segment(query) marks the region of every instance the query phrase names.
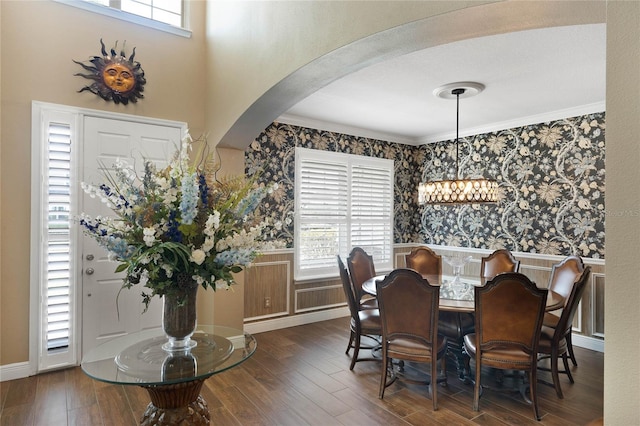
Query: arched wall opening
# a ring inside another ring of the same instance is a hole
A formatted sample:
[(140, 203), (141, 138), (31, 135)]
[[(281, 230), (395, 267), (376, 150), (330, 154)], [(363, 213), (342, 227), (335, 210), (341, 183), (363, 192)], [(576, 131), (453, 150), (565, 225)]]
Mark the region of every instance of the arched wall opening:
[(291, 73), (260, 96), (235, 122), (219, 141), (221, 146), (240, 149), (246, 148), (257, 135), (282, 114), (298, 102), (326, 85), (344, 76), (375, 63), (423, 49), (462, 40), (504, 33), (559, 26), (601, 23), (606, 22), (606, 2), (496, 2), (467, 8), (411, 22), (382, 31), (343, 46), (319, 57)]

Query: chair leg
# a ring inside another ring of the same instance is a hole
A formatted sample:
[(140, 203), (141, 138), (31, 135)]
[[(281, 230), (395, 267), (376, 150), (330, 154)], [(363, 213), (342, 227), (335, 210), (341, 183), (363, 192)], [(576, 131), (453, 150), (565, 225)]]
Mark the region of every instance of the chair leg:
[[(557, 350), (552, 350), (550, 359), (551, 365), (551, 370), (552, 378), (555, 390), (559, 399), (563, 399), (563, 395), (559, 379), (558, 362), (559, 355)], [(563, 358), (566, 366), (566, 354), (563, 354)]]
[(382, 369), (381, 374), (381, 378), (379, 392), (379, 399), (383, 399), (385, 389), (386, 389), (387, 374), (389, 366), (388, 365), (389, 360), (387, 359), (387, 355), (384, 346), (383, 347), (383, 353), (381, 369)]
[(565, 338), (567, 345), (569, 355), (574, 366), (576, 367), (578, 366), (576, 358), (573, 350), (572, 341), (572, 335), (571, 331), (565, 335)]
[(353, 370), (358, 358), (361, 340), (361, 336), (359, 332), (358, 332), (356, 333), (355, 334), (355, 338), (354, 351), (350, 367), (350, 370)]
[(350, 334), (349, 341), (346, 351), (344, 353), (348, 355), (350, 350), (353, 346), (354, 338), (355, 337), (354, 334), (353, 330), (350, 330)]
[(474, 393), (473, 410), (475, 411), (479, 411), (479, 405), (480, 387), (481, 365), (477, 356), (476, 358), (475, 375)]
[(569, 379), (570, 383), (574, 383), (574, 380), (572, 376), (571, 372), (569, 368), (568, 358), (566, 353), (564, 354), (563, 355), (563, 360), (565, 371)]
[(530, 386), (530, 393), (534, 414), (534, 418), (538, 421), (542, 420), (539, 413), (538, 403), (537, 390), (537, 367), (535, 362), (531, 367), (529, 372)]
[(431, 388), (433, 408), (434, 412), (438, 409), (437, 398), (437, 391), (438, 379), (437, 381), (438, 373), (438, 367), (437, 369), (438, 362), (437, 357), (432, 353), (431, 366)]

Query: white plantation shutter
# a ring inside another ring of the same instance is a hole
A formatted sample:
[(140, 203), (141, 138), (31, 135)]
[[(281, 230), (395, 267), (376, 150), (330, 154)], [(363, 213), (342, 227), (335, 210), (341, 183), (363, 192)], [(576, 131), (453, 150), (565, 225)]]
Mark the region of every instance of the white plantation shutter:
[(72, 183), (76, 177), (76, 163), (77, 151), (72, 143), (77, 135), (77, 114), (65, 110), (49, 108), (46, 104), (34, 102), (32, 109), (32, 189), (31, 290), (34, 295), (31, 302), (30, 349), (37, 357), (29, 357), (36, 372), (77, 364), (77, 317), (76, 313), (77, 283), (75, 246), (78, 233), (77, 228), (72, 219), (77, 211), (77, 196)]
[(390, 167), (385, 169), (368, 165), (353, 165), (351, 176), (351, 247), (360, 246), (374, 258), (376, 265), (392, 265), (393, 223), (392, 219), (393, 205), (393, 162), (391, 161)]
[(368, 157), (300, 148), (296, 148), (296, 217), (295, 244), (296, 261), (295, 276), (299, 279), (336, 275), (336, 254), (346, 256), (353, 247), (360, 246), (373, 256), (377, 267), (382, 270), (392, 268), (393, 226), (393, 161)]
[(47, 213), (46, 222), (47, 233), (46, 294), (46, 350), (54, 350), (68, 347), (70, 330), (70, 254), (71, 240), (70, 229), (71, 195), (70, 191), (71, 177), (71, 130), (69, 124), (49, 123), (48, 134), (47, 184), (48, 189), (45, 208)]

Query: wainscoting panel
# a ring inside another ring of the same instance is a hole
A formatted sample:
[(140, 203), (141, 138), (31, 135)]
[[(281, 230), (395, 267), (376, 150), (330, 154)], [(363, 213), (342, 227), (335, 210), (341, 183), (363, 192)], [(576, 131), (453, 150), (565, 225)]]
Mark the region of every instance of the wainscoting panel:
[(300, 313), (314, 311), (320, 309), (332, 308), (346, 305), (343, 288), (341, 283), (334, 285), (328, 285), (320, 287), (300, 288), (296, 288), (295, 293), (295, 313)]
[[(344, 308), (346, 303), (336, 267), (336, 278), (299, 282), (293, 282), (293, 250), (287, 249), (261, 255), (247, 271), (245, 278), (245, 325), (255, 328), (268, 328), (273, 319), (296, 318), (296, 323), (313, 321), (320, 313), (333, 311), (337, 308)], [(579, 345), (585, 342), (592, 349), (604, 348), (604, 287), (605, 283), (604, 260), (584, 258), (584, 262), (592, 268), (591, 281), (584, 294), (578, 311), (574, 319), (574, 344)], [(541, 288), (547, 288), (553, 264), (561, 261), (565, 257), (561, 256), (514, 252), (514, 256), (521, 262), (520, 271), (527, 275)], [(469, 255), (473, 258), (465, 268), (464, 274), (479, 276), (481, 258), (490, 254), (490, 250), (428, 245), (441, 256), (459, 254)], [(395, 247), (394, 251), (395, 267), (405, 267), (405, 256), (416, 244), (402, 244)], [(447, 275), (452, 274), (451, 267), (443, 261), (443, 274)], [(265, 303), (265, 298), (269, 298), (268, 308)], [(382, 274), (388, 271), (376, 271)]]
[(593, 325), (592, 335), (598, 337), (604, 338), (604, 318), (605, 310), (604, 312), (605, 278), (604, 274), (593, 274), (592, 279), (591, 293), (592, 297), (591, 301), (590, 312), (592, 316), (591, 321)]
[(245, 298), (244, 302), (245, 316), (245, 321), (270, 318), (289, 315), (290, 309), (289, 297), (292, 277), (292, 263), (288, 256), (276, 255), (262, 256), (247, 269), (245, 275)]

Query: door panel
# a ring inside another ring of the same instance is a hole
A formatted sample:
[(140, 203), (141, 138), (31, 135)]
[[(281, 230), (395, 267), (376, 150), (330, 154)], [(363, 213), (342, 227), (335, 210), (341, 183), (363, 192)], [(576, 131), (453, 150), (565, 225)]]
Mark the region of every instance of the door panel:
[[(144, 308), (141, 295), (142, 287), (138, 286), (120, 291), (124, 274), (115, 274), (117, 263), (109, 260), (107, 253), (91, 238), (83, 236), (82, 281), (83, 296), (82, 347), (83, 353), (112, 338), (148, 328), (160, 327), (162, 307), (161, 300), (155, 297), (147, 312), (142, 314)], [(84, 121), (83, 168), (82, 181), (96, 185), (105, 182), (104, 173), (110, 171), (118, 158), (125, 160), (134, 165), (139, 177), (144, 173), (144, 161), (148, 159), (155, 162), (158, 167), (164, 167), (180, 144), (182, 128), (93, 117), (86, 117)], [(83, 194), (82, 211), (91, 216), (113, 216), (113, 212), (100, 201)]]

